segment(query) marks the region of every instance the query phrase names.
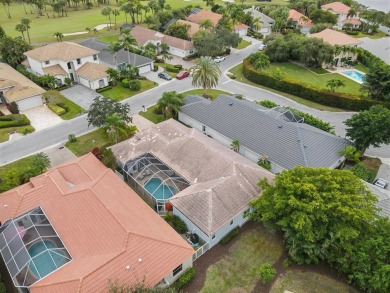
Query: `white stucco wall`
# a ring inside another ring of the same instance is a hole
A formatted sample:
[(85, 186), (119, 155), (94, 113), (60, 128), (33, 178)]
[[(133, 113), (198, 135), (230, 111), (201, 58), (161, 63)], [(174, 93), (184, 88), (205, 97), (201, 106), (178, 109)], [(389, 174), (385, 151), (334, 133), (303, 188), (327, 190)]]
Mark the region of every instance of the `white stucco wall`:
[(164, 278), (164, 280), (165, 284), (170, 285), (176, 281), (181, 275), (183, 273), (189, 268), (193, 266), (192, 257), (191, 255), (191, 257), (186, 260), (186, 261), (182, 263), (182, 270), (174, 276), (173, 275), (173, 269), (172, 271), (169, 275)]
[(33, 73), (39, 76), (40, 75), (44, 75), (44, 73), (42, 69), (42, 65), (41, 62), (39, 62), (29, 57), (26, 58), (28, 59), (30, 66), (32, 74)]
[(170, 46), (168, 52), (170, 54), (181, 57), (186, 57), (192, 54), (191, 51), (194, 52), (195, 52), (195, 49), (189, 50), (184, 50), (176, 48)]
[(102, 87), (108, 86), (108, 80), (107, 78), (103, 78), (104, 84), (103, 86), (100, 86), (99, 82), (100, 78), (99, 80), (91, 81), (88, 80), (79, 76), (79, 80), (80, 84), (84, 85), (85, 86), (94, 90), (95, 90)]
[(40, 95), (31, 97), (18, 101), (17, 102), (18, 107), (20, 111), (28, 110), (29, 109), (43, 105), (43, 103)]

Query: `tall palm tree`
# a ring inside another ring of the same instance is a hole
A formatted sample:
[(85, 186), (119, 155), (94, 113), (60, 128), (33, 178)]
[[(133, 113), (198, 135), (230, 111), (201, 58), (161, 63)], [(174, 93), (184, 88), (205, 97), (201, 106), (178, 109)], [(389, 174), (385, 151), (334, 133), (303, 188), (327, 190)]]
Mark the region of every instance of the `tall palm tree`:
[(212, 29), (214, 26), (213, 22), (209, 19), (202, 19), (200, 23), (200, 26), (199, 27), (203, 29)]
[(122, 33), (123, 40), (122, 42), (122, 46), (123, 48), (128, 50), (131, 51), (132, 47), (138, 47), (138, 44), (136, 39), (128, 32), (123, 32), (125, 33)]
[(258, 18), (254, 18), (253, 20), (254, 28), (257, 30), (255, 31), (259, 31), (261, 28), (261, 23), (263, 23), (263, 22), (260, 17), (256, 17)]
[(120, 78), (119, 72), (115, 69), (113, 68), (108, 68), (106, 71), (107, 75), (108, 74), (110, 82), (111, 80), (114, 85), (115, 85)]
[(114, 138), (115, 143), (119, 143), (118, 142), (120, 135), (124, 136), (128, 134), (129, 132), (129, 127), (126, 123), (126, 122), (118, 113), (114, 113), (114, 114), (106, 116), (106, 119), (104, 124), (103, 127), (107, 132), (110, 136)]
[(106, 48), (102, 50), (104, 50), (109, 52), (113, 55), (115, 64), (115, 69), (117, 66), (117, 52), (119, 52), (122, 48), (121, 44), (118, 42), (111, 42), (111, 44)]
[(116, 25), (117, 21), (116, 23), (117, 16), (121, 15), (120, 14), (120, 10), (116, 9), (113, 9), (111, 12), (112, 15), (114, 15), (114, 27), (115, 31), (117, 29)]
[(239, 152), (240, 147), (240, 143), (239, 140), (235, 139), (234, 139), (231, 144), (231, 146), (230, 144), (232, 150), (236, 152)]
[(86, 27), (85, 29), (88, 33), (88, 35), (89, 37), (92, 30), (90, 27)]
[(201, 57), (196, 61), (194, 66), (189, 69), (192, 74), (192, 85), (195, 87), (202, 87), (204, 91), (202, 96), (206, 96), (206, 89), (210, 89), (217, 86), (219, 78), (221, 74), (221, 71), (218, 64), (209, 56), (204, 56), (206, 57)]
[(336, 79), (330, 79), (332, 80), (328, 80), (326, 86), (329, 87), (332, 92), (335, 92), (337, 88), (341, 87), (345, 87), (345, 81)]
[(180, 107), (183, 105), (183, 98), (184, 98), (182, 94), (179, 94), (175, 91), (172, 91), (168, 92), (164, 92), (161, 98), (158, 100), (157, 104), (160, 109), (161, 109), (163, 113), (165, 118), (169, 118), (176, 117)]
[(22, 18), (21, 23), (21, 24), (25, 26), (29, 42), (31, 45), (31, 42), (29, 32), (31, 20), (27, 18)]
[(94, 30), (93, 31), (95, 35), (98, 34), (98, 31), (96, 27), (92, 29)]
[(33, 162), (35, 167), (39, 170), (41, 174), (47, 169), (50, 168), (51, 164), (49, 157), (45, 153), (41, 152), (42, 153), (35, 154), (33, 157)]
[(61, 42), (64, 37), (64, 36), (61, 32), (57, 32), (53, 34), (53, 35), (59, 43), (60, 42)]
[(24, 41), (25, 39), (24, 31), (25, 33), (26, 31), (26, 27), (22, 24), (18, 24), (15, 26), (15, 30), (21, 33), (22, 34)]

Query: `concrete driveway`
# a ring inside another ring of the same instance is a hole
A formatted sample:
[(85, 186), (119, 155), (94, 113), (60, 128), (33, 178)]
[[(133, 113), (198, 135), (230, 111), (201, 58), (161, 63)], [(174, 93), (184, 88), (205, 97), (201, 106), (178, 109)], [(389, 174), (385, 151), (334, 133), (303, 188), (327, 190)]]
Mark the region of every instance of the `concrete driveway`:
[(93, 101), (96, 97), (100, 96), (98, 93), (93, 90), (82, 85), (75, 85), (70, 88), (61, 91), (62, 94), (68, 99), (72, 101), (83, 108), (83, 109), (88, 110)]
[(59, 124), (63, 122), (63, 119), (61, 118), (52, 111), (45, 105), (41, 106), (26, 110), (20, 113), (25, 114), (30, 121), (31, 124), (35, 129), (37, 131), (53, 126)]
[(141, 75), (144, 76), (148, 79), (160, 85), (166, 84), (171, 82), (175, 81), (174, 77), (173, 79), (169, 81), (158, 77), (158, 73), (162, 72), (165, 70), (161, 67), (159, 67), (157, 72), (151, 71), (147, 73)]

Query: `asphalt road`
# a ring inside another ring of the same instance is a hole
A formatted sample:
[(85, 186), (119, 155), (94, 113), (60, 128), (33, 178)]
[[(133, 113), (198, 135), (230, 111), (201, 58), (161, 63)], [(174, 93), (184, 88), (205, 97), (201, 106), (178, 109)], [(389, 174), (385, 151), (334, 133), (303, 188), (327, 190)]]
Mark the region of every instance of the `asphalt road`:
[[(88, 128), (85, 114), (79, 117), (28, 135), (13, 141), (4, 142), (0, 144), (0, 166), (11, 162), (26, 156), (39, 152), (47, 148), (66, 142), (69, 134), (80, 135), (94, 130), (94, 128)], [(247, 100), (262, 100), (266, 99), (271, 100), (283, 106), (291, 106), (297, 109), (311, 114), (324, 120), (329, 122), (335, 126), (336, 133), (341, 137), (345, 137), (345, 126), (343, 122), (353, 114), (352, 112), (332, 112), (322, 111), (305, 106), (274, 93), (235, 81), (231, 80), (224, 74), (220, 77), (218, 88), (227, 92), (243, 94)], [(182, 80), (174, 80), (132, 97), (121, 102), (130, 104), (132, 113), (137, 113), (142, 110), (143, 105), (147, 107), (154, 105), (165, 91), (173, 91), (182, 92), (192, 89), (191, 81), (190, 77)], [(226, 58), (226, 60), (220, 63), (221, 70), (225, 73), (228, 69), (240, 63), (247, 56), (252, 52), (256, 51), (259, 43), (257, 42), (244, 49), (233, 53)], [(368, 150), (367, 154), (381, 157), (390, 158), (390, 146), (387, 145), (378, 149)]]

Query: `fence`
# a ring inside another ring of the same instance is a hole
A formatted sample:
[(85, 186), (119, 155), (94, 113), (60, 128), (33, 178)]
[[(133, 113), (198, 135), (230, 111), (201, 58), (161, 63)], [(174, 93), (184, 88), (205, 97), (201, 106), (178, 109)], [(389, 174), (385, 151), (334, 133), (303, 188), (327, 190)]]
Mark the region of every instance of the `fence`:
[(209, 243), (205, 243), (205, 244), (197, 249), (193, 255), (192, 260), (194, 261), (200, 257), (202, 255), (209, 250)]

